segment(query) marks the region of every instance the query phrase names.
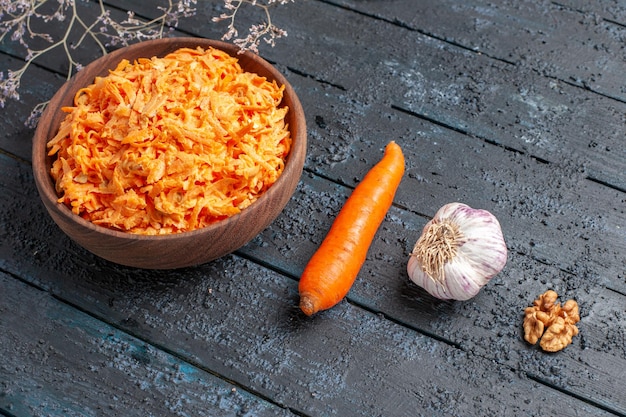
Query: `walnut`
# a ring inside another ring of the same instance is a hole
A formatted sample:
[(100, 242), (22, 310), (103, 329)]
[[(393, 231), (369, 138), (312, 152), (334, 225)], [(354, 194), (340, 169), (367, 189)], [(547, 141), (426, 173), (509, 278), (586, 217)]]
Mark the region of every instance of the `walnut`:
[(541, 338), (540, 345), (544, 351), (553, 352), (561, 350), (571, 343), (573, 336), (578, 335), (578, 330), (576, 326), (571, 324), (566, 323), (565, 319), (561, 317), (557, 317), (556, 321), (550, 326), (549, 326), (544, 334)]
[(536, 344), (539, 339), (541, 339), (540, 345), (543, 350), (553, 352), (561, 350), (572, 342), (572, 337), (578, 334), (578, 329), (575, 325), (580, 319), (578, 305), (575, 300), (569, 300), (562, 306), (556, 302), (558, 296), (556, 292), (548, 290), (534, 301), (532, 306), (525, 309), (525, 314), (523, 326), (524, 330), (524, 337), (527, 342), (531, 344)]
[(565, 322), (573, 325), (580, 321), (579, 310), (577, 302), (573, 300), (568, 300), (562, 307), (559, 315), (565, 319)]
[(545, 326), (542, 320), (540, 320), (537, 316), (538, 311), (534, 310), (535, 309), (530, 307), (525, 310), (525, 316), (523, 325), (524, 331), (524, 336), (525, 340), (534, 345), (541, 337), (543, 335)]
[(540, 309), (541, 311), (548, 312), (552, 311), (555, 306), (555, 303), (559, 295), (553, 290), (548, 290), (543, 294), (538, 297), (533, 303), (536, 307)]

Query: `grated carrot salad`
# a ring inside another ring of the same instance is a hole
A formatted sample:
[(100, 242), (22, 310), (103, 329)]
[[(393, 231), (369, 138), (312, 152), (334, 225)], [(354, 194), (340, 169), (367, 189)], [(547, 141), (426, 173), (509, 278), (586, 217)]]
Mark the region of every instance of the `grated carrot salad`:
[(56, 136), (48, 142), (49, 155), (57, 155), (51, 170), (60, 198), (73, 212), (98, 225), (138, 234), (166, 234), (194, 230), (236, 214), (250, 205), (277, 180), (282, 172), (292, 142), (285, 120), (287, 107), (280, 107), (284, 87), (252, 73), (244, 72), (235, 58), (217, 49), (183, 48), (162, 58), (140, 59), (133, 63), (124, 60), (105, 77), (97, 77), (93, 84), (77, 92), (73, 107), (62, 108), (67, 114)]

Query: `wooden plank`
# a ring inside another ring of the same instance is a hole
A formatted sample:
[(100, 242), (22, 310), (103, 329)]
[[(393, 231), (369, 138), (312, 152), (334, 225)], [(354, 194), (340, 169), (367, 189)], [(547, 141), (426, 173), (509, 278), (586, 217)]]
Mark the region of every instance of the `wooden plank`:
[[(590, 3), (585, 1), (509, 1), (493, 2), (481, 0), (463, 1), (446, 0), (435, 3), (427, 2), (398, 1), (388, 4), (373, 0), (336, 0), (331, 2), (429, 35), (491, 57), (533, 69), (546, 76), (579, 86), (622, 101), (626, 101), (625, 83), (622, 76), (624, 65), (620, 58), (623, 48), (623, 38), (626, 33), (624, 25), (624, 7), (603, 2), (601, 9), (610, 18), (604, 19)], [(620, 10), (621, 15), (616, 16), (616, 9)], [(621, 20), (622, 24), (615, 24)]]
[[(437, 38), (359, 13), (335, 7), (327, 2), (297, 2), (274, 10), (274, 21), (282, 23), (289, 34), (277, 47), (264, 49), (264, 55), (281, 68), (286, 67), (347, 90), (354, 101), (366, 106), (376, 103), (398, 106), (445, 125), (554, 163), (575, 165), (593, 179), (626, 191), (626, 150), (622, 145), (621, 130), (626, 104), (603, 97), (541, 73), (531, 66), (509, 64), (500, 59), (476, 53)], [(206, 24), (207, 17), (215, 14), (213, 7), (204, 13), (201, 4), (199, 17), (188, 19), (184, 26), (198, 36), (215, 37), (216, 27)], [(440, 27), (454, 26), (459, 19), (448, 19), (448, 9), (453, 16), (455, 9), (462, 17), (466, 11), (462, 6), (442, 7), (437, 3), (435, 15), (425, 14), (431, 23)], [(372, 1), (360, 3), (359, 10), (390, 10), (397, 13), (400, 6), (421, 18), (419, 6), (405, 1), (395, 2), (391, 5)], [(517, 26), (511, 26), (512, 36), (517, 39), (516, 30), (528, 31), (528, 19), (518, 18)], [(576, 13), (563, 11), (574, 15), (562, 18), (565, 26), (580, 19)], [(307, 53), (294, 54), (290, 52), (305, 43)], [(533, 3), (529, 2), (526, 7), (543, 7)], [(614, 71), (621, 78), (621, 67)], [(523, 14), (533, 15), (533, 8)], [(363, 51), (355, 55), (354, 50)]]
[(554, 2), (561, 6), (577, 11), (586, 16), (586, 18), (595, 20), (602, 19), (618, 24), (622, 26), (626, 26), (626, 4), (621, 1), (613, 1), (609, 2), (600, 0), (561, 0), (563, 1)]
[[(608, 415), (590, 405), (543, 386), (505, 367), (495, 366), (489, 361), (428, 338), (373, 314), (342, 304), (323, 320), (303, 320), (292, 307), (296, 284), (240, 259), (226, 258), (208, 267), (190, 271), (185, 280), (165, 286), (152, 280), (117, 281), (114, 300), (108, 303), (117, 314), (126, 316), (123, 324), (140, 336), (149, 326), (154, 329), (154, 340), (174, 349), (177, 356), (190, 357), (216, 372), (261, 392), (308, 415), (407, 415), (438, 413), (484, 415), (509, 411), (538, 415), (542, 412), (575, 415), (580, 412)], [(9, 343), (2, 345), (5, 354), (18, 349), (2, 372), (8, 395), (3, 397), (4, 407), (38, 407), (37, 399), (45, 399), (48, 407), (70, 410), (130, 408), (140, 399), (145, 411), (157, 414), (169, 408), (206, 415), (227, 412), (228, 408), (247, 407), (254, 416), (277, 411), (221, 384), (209, 376), (145, 343), (109, 327), (52, 299), (50, 295), (28, 288), (4, 276), (0, 283), (3, 289), (2, 310), (11, 315), (3, 315), (2, 326)], [(34, 362), (42, 364), (34, 379), (25, 364)], [(112, 392), (116, 399), (101, 398), (99, 392)], [(257, 310), (256, 320), (249, 320), (250, 308)], [(211, 410), (210, 404), (221, 408)]]
[[(365, 381), (381, 376), (382, 392), (399, 401), (415, 400), (415, 396), (394, 393), (389, 386), (404, 386), (401, 371), (391, 366), (390, 375), (376, 373), (385, 358), (393, 357), (395, 336), (412, 338), (414, 328), (454, 348), (436, 351), (464, 359), (463, 366), (479, 367), (494, 361), (500, 369), (519, 371), (524, 385), (528, 377), (580, 398), (587, 398), (603, 409), (623, 416), (624, 353), (619, 329), (624, 328), (624, 296), (605, 288), (624, 292), (624, 193), (585, 179), (587, 159), (596, 157), (580, 141), (594, 130), (619, 146), (622, 108), (614, 102), (566, 85), (555, 85), (531, 72), (516, 74), (508, 65), (446, 46), (445, 42), (414, 36), (388, 53), (367, 49), (370, 34), (358, 32), (357, 45), (369, 54), (356, 64), (364, 68), (362, 74), (337, 56), (347, 45), (339, 24), (354, 28), (384, 28), (386, 35), (405, 33), (364, 16), (358, 23), (335, 20), (355, 16), (345, 10), (323, 25), (314, 19), (310, 28), (301, 26), (301, 11), (320, 10), (319, 21), (331, 16), (325, 5), (300, 3), (297, 16), (289, 21), (290, 39), (315, 41), (310, 48), (317, 52), (327, 40), (331, 54), (319, 54), (319, 60), (287, 55), (288, 48), (271, 50), (280, 68), (310, 74), (310, 79), (289, 73), (306, 107), (312, 141), (307, 170), (353, 186), (373, 162), (386, 140), (400, 138), (410, 157), (408, 175), (398, 194), (398, 204), (386, 222), (349, 300), (359, 308), (345, 305), (322, 318), (334, 322), (318, 327), (332, 336), (349, 330), (327, 353), (315, 346), (318, 361), (307, 365), (312, 352), (299, 346), (279, 347), (296, 322), (294, 283), (255, 265), (233, 257), (196, 269), (166, 273), (130, 270), (100, 261), (68, 241), (52, 224), (39, 205), (27, 165), (3, 159), (0, 185), (8, 199), (0, 205), (0, 266), (151, 342), (158, 340), (185, 357), (195, 362), (197, 357), (211, 370), (220, 367), (246, 385), (263, 388), (272, 398), (285, 398), (295, 389), (294, 404), (313, 413), (332, 409), (347, 410), (347, 399), (322, 406), (298, 390), (307, 384), (293, 376), (294, 369), (329, 380), (352, 381), (330, 373), (333, 354), (342, 372)], [(414, 239), (426, 220), (438, 206), (454, 198), (493, 210), (504, 223), (513, 254), (505, 272), (471, 303), (446, 303), (433, 300), (407, 281), (403, 268)], [(296, 278), (329, 223), (349, 189), (307, 174), (285, 215), (239, 254)], [(583, 312), (580, 338), (562, 354), (547, 356), (521, 342), (520, 311), (540, 292), (553, 285), (563, 296), (578, 298)], [(545, 152), (553, 161), (548, 165), (487, 142), (501, 142), (498, 131), (522, 133), (551, 131), (555, 123), (556, 137), (514, 148), (528, 153)], [(453, 78), (439, 74), (445, 63), (466, 70), (461, 80), (479, 79), (475, 103), (454, 103), (465, 95), (445, 84)], [(453, 381), (449, 363), (440, 379), (427, 382), (417, 399), (462, 397)], [(203, 282), (208, 278), (228, 294), (215, 299), (218, 306), (242, 311), (232, 319), (219, 314), (207, 321), (199, 307), (217, 287)], [(207, 342), (214, 351), (231, 347), (237, 354), (247, 349), (253, 372), (224, 353), (221, 365), (207, 355)], [(483, 89), (487, 80), (503, 80), (506, 87), (529, 81), (538, 85), (513, 95)], [(267, 327), (253, 328), (247, 300), (257, 307), (264, 294), (271, 299), (258, 316), (269, 316)], [(365, 363), (373, 373), (364, 376), (341, 361), (370, 356), (372, 349), (383, 356)], [(401, 47), (417, 42), (427, 61), (414, 68)], [(453, 405), (451, 413), (492, 411), (465, 398)], [(625, 169), (618, 153), (614, 160), (597, 158), (595, 166), (607, 163), (606, 175)], [(571, 133), (579, 145), (574, 156), (558, 146)], [(386, 68), (384, 89), (364, 74), (374, 74)], [(252, 277), (252, 283), (226, 285), (231, 275)], [(360, 307), (383, 314), (380, 327)], [(237, 320), (245, 323), (249, 338), (234, 333)], [(372, 383), (360, 394), (342, 390), (358, 401), (378, 384)], [(362, 336), (390, 346), (375, 349), (362, 341)], [(393, 79), (426, 74), (424, 83)], [(507, 390), (496, 398), (514, 408)], [(417, 117), (388, 108), (391, 104), (415, 112)], [(599, 108), (583, 115), (575, 104)], [(573, 404), (571, 395), (548, 399)], [(327, 392), (306, 391), (310, 395), (326, 399)], [(469, 109), (477, 103), (484, 109), (475, 115)], [(384, 331), (389, 337), (379, 340), (376, 328)], [(419, 358), (426, 362), (433, 359), (420, 350)], [(183, 315), (189, 304), (195, 305), (188, 318)], [(314, 215), (304, 223), (302, 210)], [(279, 372), (278, 381), (267, 380), (274, 372)], [(295, 339), (303, 344), (312, 334)], [(365, 334), (356, 330), (366, 321)], [(460, 175), (449, 167), (463, 167)], [(144, 295), (130, 284), (150, 292)], [(525, 387), (521, 398), (530, 399)], [(556, 113), (566, 105), (565, 116)], [(406, 102), (396, 99), (408, 93)], [(283, 385), (292, 387), (281, 395)], [(574, 126), (559, 126), (571, 120)], [(345, 350), (354, 344), (357, 352)], [(226, 341), (213, 340), (216, 334)]]
[[(30, 161), (31, 157), (31, 141), (34, 130), (26, 125), (27, 119), (36, 104), (48, 101), (54, 93), (62, 84), (62, 79), (36, 67), (32, 67), (23, 81), (19, 101), (9, 99), (2, 110), (3, 120), (0, 135), (0, 149), (15, 155), (22, 159)], [(20, 61), (0, 53), (0, 68), (16, 68), (20, 66)]]
[[(2, 204), (0, 266), (65, 300), (157, 346), (164, 347), (189, 360), (291, 408), (315, 414), (333, 409), (343, 412), (356, 405), (343, 402), (353, 397), (365, 407), (384, 407), (371, 399), (373, 390), (383, 390), (386, 397), (395, 398), (388, 385), (405, 386), (405, 374), (395, 367), (388, 376), (374, 370), (389, 368), (381, 362), (395, 355), (399, 340), (418, 340), (415, 345), (425, 347), (416, 363), (402, 364), (421, 378), (423, 362), (432, 362), (443, 380), (429, 382), (416, 400), (410, 393), (400, 394), (404, 401), (413, 402), (438, 394), (437, 387), (452, 387), (449, 392), (464, 398), (458, 407), (468, 407), (480, 414), (485, 411), (466, 397), (490, 390), (480, 384), (467, 394), (455, 382), (458, 369), (452, 370), (451, 358), (462, 357), (466, 370), (491, 368), (497, 363), (497, 375), (480, 375), (493, 385), (503, 372), (524, 398), (534, 401), (533, 387), (509, 374), (522, 371), (534, 379), (544, 379), (562, 391), (589, 398), (599, 407), (621, 414), (626, 408), (619, 387), (623, 386), (624, 351), (614, 342), (615, 333), (586, 332), (596, 320), (592, 312), (613, 312), (616, 322), (599, 328), (603, 331), (623, 324), (623, 296), (597, 289), (594, 285), (514, 253), (507, 269), (472, 303), (437, 302), (408, 282), (404, 267), (411, 243), (407, 231), (417, 232), (426, 219), (396, 207), (378, 236), (350, 299), (369, 310), (383, 313), (381, 318), (344, 303), (313, 321), (304, 321), (297, 308), (296, 282), (236, 257), (228, 257), (202, 267), (170, 272), (136, 270), (109, 264), (74, 246), (52, 225), (34, 196), (27, 166), (16, 162), (14, 167), (5, 161), (3, 193), (7, 198)], [(298, 274), (324, 231), (320, 224), (329, 223), (348, 190), (307, 175), (286, 212), (258, 239), (242, 253), (276, 269)], [(583, 315), (582, 336), (561, 355), (548, 356), (521, 342), (521, 310), (548, 286), (580, 301)], [(340, 378), (339, 396), (323, 392), (318, 378)], [(315, 335), (336, 335), (337, 341), (320, 337), (318, 346), (309, 348), (304, 344), (317, 339)], [(372, 346), (380, 346), (379, 356), (364, 364), (361, 358), (370, 358)], [(496, 397), (508, 407), (518, 407), (507, 400), (508, 388)], [(355, 361), (374, 373), (365, 375), (351, 368)], [(335, 375), (332, 367), (342, 355), (350, 354)], [(608, 364), (590, 371), (580, 363)], [(570, 396), (553, 399), (560, 403), (573, 404)], [(313, 216), (306, 222), (302, 221), (303, 208)], [(560, 371), (545, 376), (544, 370), (552, 366)], [(6, 207), (25, 207), (25, 213)], [(424, 386), (421, 380), (410, 381), (415, 386)], [(411, 328), (434, 338), (419, 336)], [(433, 342), (440, 351), (431, 352)]]
[[(542, 76), (531, 70), (481, 56), (391, 25), (344, 11), (334, 12), (346, 23), (338, 24), (327, 21), (322, 11), (299, 12), (312, 16), (299, 32), (312, 28), (300, 37), (313, 41), (312, 49), (323, 51), (315, 62), (297, 57), (277, 56), (282, 51), (276, 47), (277, 60), (345, 88), (354, 100), (364, 107), (377, 103), (395, 105), (414, 112), (424, 118), (554, 163), (576, 166), (590, 177), (625, 190), (626, 178), (623, 162), (626, 156), (620, 133), (626, 108), (623, 104)], [(355, 49), (364, 51), (359, 60), (349, 53)], [(346, 41), (352, 33), (358, 33), (353, 42)], [(316, 38), (314, 33), (324, 33), (324, 39)]]
[[(510, 251), (522, 253), (626, 294), (624, 255), (626, 251), (626, 214), (624, 210), (624, 194), (585, 179), (576, 165), (543, 163), (528, 157), (399, 112), (374, 105), (367, 106), (351, 101), (350, 96), (329, 87), (321, 88), (310, 79), (298, 79), (299, 94), (308, 113), (308, 124), (311, 143), (306, 167), (326, 178), (332, 178), (353, 187), (382, 153), (382, 149), (389, 140), (397, 140), (405, 150), (407, 164), (406, 174), (396, 196), (396, 204), (430, 218), (445, 203), (456, 201), (490, 210), (500, 219)], [(337, 190), (330, 187), (325, 198), (336, 211), (343, 200), (336, 196)], [(303, 204), (295, 213), (308, 212), (308, 204), (320, 196), (306, 197), (304, 201), (297, 200), (294, 204)], [(419, 224), (411, 237), (413, 244), (422, 228)], [(298, 219), (292, 217), (292, 224), (299, 225)], [(593, 242), (605, 242), (599, 246)]]
[(5, 274), (0, 273), (0, 358), (0, 413), (15, 416), (38, 415), (86, 416), (107, 415), (135, 415), (140, 407), (142, 415), (192, 415), (196, 416), (239, 415), (288, 416), (293, 414), (160, 349), (106, 324), (55, 299), (48, 293), (32, 288)]
[[(621, 343), (620, 329), (626, 324), (625, 296), (604, 289), (588, 274), (573, 275), (556, 268), (532, 261), (515, 251), (511, 252), (507, 266), (474, 301), (463, 303), (443, 302), (433, 299), (408, 281), (405, 270), (406, 262), (414, 240), (409, 240), (408, 235), (418, 236), (424, 221), (400, 210), (392, 210), (371, 249), (368, 258), (350, 294), (350, 300), (373, 311), (379, 312), (412, 328), (459, 345), (464, 350), (525, 371), (538, 378), (553, 381), (556, 386), (586, 398), (591, 398), (609, 409), (622, 413), (626, 410), (621, 389), (612, 388), (624, 384), (626, 351)], [(326, 203), (335, 211), (342, 200), (336, 188), (311, 178), (304, 184), (302, 194), (295, 201), (296, 208), (285, 213), (285, 218), (279, 218), (277, 228), (273, 226), (252, 242), (259, 248), (245, 247), (245, 252), (256, 259), (274, 259), (279, 268), (297, 276), (305, 264), (298, 260), (311, 254), (323, 237), (324, 232), (306, 225), (310, 222), (296, 220), (299, 212), (320, 213)], [(532, 304), (532, 300), (547, 289), (555, 289), (561, 296), (563, 301), (573, 297), (580, 304), (583, 317), (581, 337), (560, 356), (549, 357), (538, 349), (528, 346), (522, 339), (523, 308)], [(582, 377), (581, 363), (595, 363), (594, 375), (587, 379)], [(545, 372), (552, 365), (559, 371), (554, 374)], [(615, 318), (609, 324), (604, 320), (607, 316)], [(587, 330), (595, 327), (594, 322), (602, 331)], [(601, 309), (607, 312), (596, 317)]]
[[(556, 164), (566, 164), (584, 172), (590, 178), (620, 190), (626, 190), (626, 149), (622, 144), (621, 130), (626, 105), (539, 74), (532, 68), (511, 65), (389, 23), (320, 2), (299, 2), (275, 9), (277, 21), (284, 22), (290, 36), (281, 40), (284, 46), (265, 50), (265, 55), (281, 68), (288, 67), (317, 79), (348, 90), (351, 100), (366, 106), (376, 103), (401, 107), (427, 119)], [(198, 28), (196, 35), (214, 37), (220, 28), (207, 23), (206, 18), (214, 14), (213, 6), (208, 11), (199, 13), (197, 20), (190, 17), (185, 26), (191, 29)], [(296, 43), (307, 43), (309, 54), (294, 54), (290, 51), (299, 48)], [(354, 49), (364, 51), (359, 55), (350, 54)]]

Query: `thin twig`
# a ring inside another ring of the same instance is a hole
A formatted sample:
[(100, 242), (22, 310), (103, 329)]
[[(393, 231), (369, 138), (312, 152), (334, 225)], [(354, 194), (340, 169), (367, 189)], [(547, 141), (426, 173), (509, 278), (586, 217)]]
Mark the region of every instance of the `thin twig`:
[[(4, 107), (7, 99), (19, 100), (19, 91), (22, 77), (32, 63), (59, 47), (63, 48), (68, 64), (67, 80), (83, 66), (75, 59), (72, 51), (83, 45), (89, 37), (98, 46), (102, 55), (107, 54), (107, 48), (120, 44), (125, 46), (133, 42), (161, 38), (165, 35), (167, 29), (173, 30), (177, 25), (180, 18), (193, 16), (196, 12), (195, 5), (198, 0), (167, 0), (167, 7), (156, 7), (162, 13), (149, 21), (136, 18), (133, 11), (128, 12), (125, 19), (119, 21), (111, 17), (111, 10), (107, 8), (103, 0), (99, 0), (99, 14), (93, 23), (88, 24), (83, 18), (75, 0), (0, 0), (0, 42), (5, 41), (8, 36), (11, 41), (18, 43), (26, 49), (26, 57), (21, 68), (5, 72), (0, 72), (0, 108)], [(224, 14), (212, 21), (229, 20), (228, 32), (223, 36), (225, 40), (235, 38), (233, 42), (242, 50), (250, 50), (257, 53), (261, 39), (274, 47), (275, 39), (288, 35), (285, 31), (276, 27), (272, 22), (269, 9), (272, 5), (291, 3), (295, 0), (224, 0), (225, 8), (232, 11), (231, 15)], [(250, 26), (247, 37), (238, 39), (235, 28), (235, 17), (242, 4), (260, 8), (264, 11), (265, 18), (261, 24)], [(60, 38), (56, 39), (44, 32), (35, 31), (32, 26), (36, 23), (54, 24), (56, 33), (61, 22), (65, 25)], [(48, 102), (37, 104), (26, 122), (30, 126), (34, 125)], [(30, 42), (36, 38), (49, 42), (48, 46), (38, 49), (31, 49)], [(48, 5), (50, 1), (58, 2), (58, 6), (51, 12), (42, 12), (43, 5)], [(77, 29), (80, 35), (75, 43), (71, 44), (70, 37)]]

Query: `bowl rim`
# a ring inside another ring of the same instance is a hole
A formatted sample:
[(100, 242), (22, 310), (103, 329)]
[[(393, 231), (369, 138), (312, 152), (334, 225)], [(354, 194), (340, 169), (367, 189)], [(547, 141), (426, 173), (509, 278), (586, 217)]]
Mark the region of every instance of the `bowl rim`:
[[(115, 65), (124, 58), (130, 48), (140, 50), (161, 44), (166, 50), (152, 56), (163, 56), (180, 48), (211, 47), (222, 50), (240, 61), (242, 57), (263, 67), (284, 89), (282, 105), (289, 105), (289, 112), (293, 112), (293, 117), (301, 119), (301, 125), (298, 131), (292, 134), (292, 146), (285, 162), (285, 166), (279, 178), (256, 200), (249, 206), (234, 215), (198, 229), (174, 233), (152, 235), (136, 234), (97, 225), (72, 212), (65, 204), (57, 202), (58, 198), (52, 178), (46, 165), (51, 158), (47, 154), (46, 144), (50, 139), (46, 134), (51, 131), (57, 131), (59, 126), (49, 129), (38, 124), (33, 137), (32, 164), (37, 187), (44, 198), (56, 208), (55, 212), (66, 220), (96, 233), (119, 239), (157, 241), (172, 241), (180, 239), (187, 239), (229, 229), (230, 225), (235, 225), (247, 217), (254, 215), (254, 210), (248, 210), (255, 206), (262, 206), (266, 200), (272, 200), (273, 195), (280, 192), (282, 184), (289, 181), (291, 175), (301, 176), (302, 168), (292, 161), (295, 147), (303, 147), (305, 153), (307, 144), (305, 119), (302, 106), (292, 86), (282, 73), (273, 65), (260, 56), (249, 51), (240, 52), (237, 46), (221, 41), (206, 38), (186, 37), (174, 37), (143, 41), (118, 49), (100, 57), (84, 67), (81, 72), (93, 71), (98, 74), (98, 68), (105, 62), (111, 62)], [(72, 97), (84, 84), (76, 85), (75, 81), (77, 73), (57, 90), (42, 114), (42, 118), (49, 112), (59, 111), (63, 97), (69, 92), (73, 92)], [(100, 72), (110, 70), (112, 66), (100, 68)], [(45, 169), (36, 169), (39, 165)]]

